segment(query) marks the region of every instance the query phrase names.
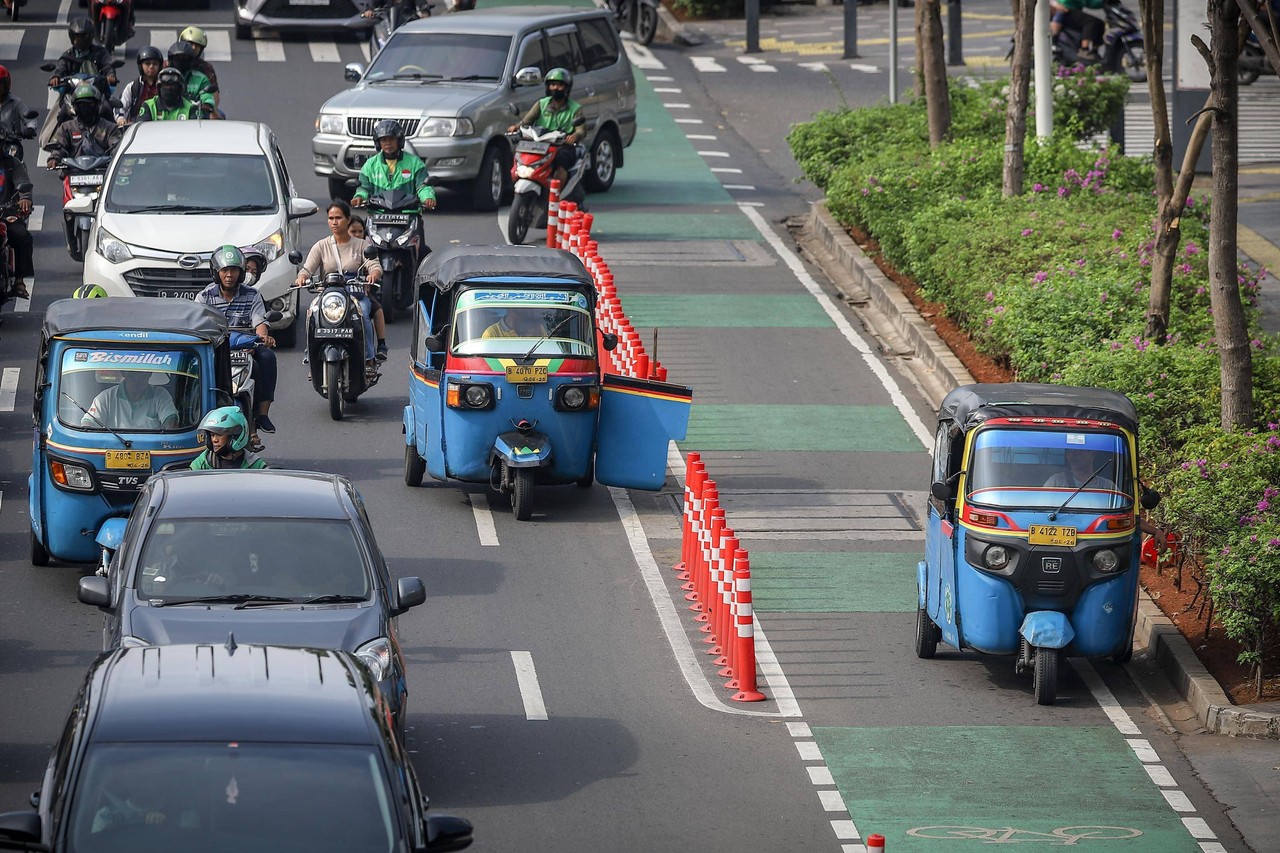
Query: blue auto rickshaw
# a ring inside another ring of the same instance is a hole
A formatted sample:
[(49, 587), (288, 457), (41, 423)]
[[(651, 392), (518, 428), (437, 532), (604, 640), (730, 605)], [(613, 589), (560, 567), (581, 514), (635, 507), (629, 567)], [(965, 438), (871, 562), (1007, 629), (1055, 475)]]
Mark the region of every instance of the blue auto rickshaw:
[(510, 496), (516, 519), (530, 519), (535, 485), (574, 484), (586, 488), (596, 480), (606, 485), (657, 490), (664, 484), (669, 441), (685, 437), (691, 398), (691, 389), (667, 383), (603, 374), (597, 348), (617, 345), (614, 336), (600, 334), (595, 323), (596, 291), (590, 275), (576, 256), (560, 250), (518, 246), (456, 246), (433, 253), (419, 268), (416, 280), (419, 290), (411, 355), (408, 405), (404, 408), (405, 484), (417, 487), (427, 472), (435, 479), (482, 483)]
[(35, 378), (33, 464), (29, 482), (31, 563), (42, 567), (52, 560), (89, 563), (100, 556), (96, 533), (106, 519), (128, 515), (141, 486), (152, 473), (167, 467), (185, 467), (203, 449), (197, 440), (197, 425), (207, 411), (229, 400), (222, 389), (231, 387), (227, 323), (219, 312), (191, 301), (142, 298), (61, 299), (50, 306), (44, 318)]
[(1123, 664), (1131, 657), (1136, 614), (1141, 540), (1138, 507), (1154, 508), (1160, 495), (1140, 486), (1137, 474), (1138, 415), (1131, 401), (1122, 394), (1101, 389), (1025, 383), (963, 385), (947, 395), (941, 406), (935, 440), (924, 560), (919, 563), (916, 651), (919, 658), (933, 658), (939, 642), (988, 654), (1016, 655), (1016, 671), (1033, 673), (1035, 699), (1044, 706), (1055, 702), (1060, 656), (1109, 657)]

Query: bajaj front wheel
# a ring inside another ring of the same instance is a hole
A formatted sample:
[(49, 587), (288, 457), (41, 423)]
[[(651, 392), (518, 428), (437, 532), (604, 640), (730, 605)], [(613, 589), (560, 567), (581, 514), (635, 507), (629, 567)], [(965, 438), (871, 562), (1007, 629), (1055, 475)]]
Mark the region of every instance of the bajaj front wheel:
[(1033, 679), (1035, 700), (1040, 705), (1053, 705), (1056, 699), (1060, 650), (1039, 647), (1035, 650), (1034, 673)]
[(510, 210), (508, 221), (507, 234), (509, 242), (514, 245), (522, 245), (525, 241), (536, 213), (537, 197), (530, 193), (521, 193), (514, 196)]
[(514, 515), (517, 520), (526, 521), (531, 517), (533, 508), (534, 470), (530, 468), (519, 468), (512, 471), (513, 476), (512, 503)]

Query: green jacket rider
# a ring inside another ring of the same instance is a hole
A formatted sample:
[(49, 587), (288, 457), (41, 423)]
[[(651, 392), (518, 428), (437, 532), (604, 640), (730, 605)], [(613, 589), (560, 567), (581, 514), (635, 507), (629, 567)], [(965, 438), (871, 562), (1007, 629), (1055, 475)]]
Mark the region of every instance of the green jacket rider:
[(203, 434), (206, 447), (190, 464), (191, 470), (237, 469), (261, 469), (267, 467), (266, 462), (247, 448), (250, 438), (247, 420), (238, 406), (227, 406), (212, 410), (207, 414), (198, 427), (198, 435)]
[(508, 128), (508, 133), (515, 133), (521, 126), (539, 126), (549, 131), (560, 131), (566, 134), (564, 144), (557, 149), (553, 162), (553, 179), (565, 182), (568, 173), (576, 164), (579, 158), (577, 143), (581, 141), (585, 132), (585, 121), (581, 104), (570, 99), (573, 83), (573, 76), (567, 69), (558, 67), (550, 70), (544, 79), (544, 89), (546, 96), (534, 103), (519, 124)]
[(201, 107), (184, 96), (185, 85), (180, 72), (170, 67), (160, 70), (157, 81), (158, 95), (144, 102), (138, 117), (138, 121), (177, 120), (187, 120), (198, 119), (202, 117)]
[(432, 210), (436, 205), (435, 192), (428, 182), (429, 175), (425, 163), (413, 153), (404, 150), (405, 135), (399, 123), (393, 120), (383, 119), (376, 123), (373, 130), (373, 141), (380, 151), (364, 162), (359, 175), (359, 186), (352, 199), (353, 206), (363, 207), (370, 196), (388, 190), (408, 190), (416, 195), (425, 209)]

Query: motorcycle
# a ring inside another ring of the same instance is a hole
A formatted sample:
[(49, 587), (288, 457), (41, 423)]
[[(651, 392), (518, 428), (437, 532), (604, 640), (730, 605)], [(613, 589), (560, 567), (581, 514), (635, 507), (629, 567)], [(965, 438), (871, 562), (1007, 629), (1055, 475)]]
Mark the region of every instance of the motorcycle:
[[(305, 287), (316, 295), (306, 313), (307, 354), (313, 388), (328, 401), (330, 417), (334, 420), (342, 420), (347, 403), (354, 403), (381, 378), (376, 360), (371, 364), (366, 361), (365, 321), (360, 301), (366, 296), (365, 281), (359, 277), (349, 279), (341, 273), (330, 273), (321, 281), (313, 280)], [(366, 249), (366, 256), (375, 256), (377, 251), (370, 247)]]
[(132, 8), (132, 0), (90, 0), (90, 17), (94, 24), (98, 41), (106, 47), (108, 51), (113, 51), (116, 46), (124, 44), (130, 35), (129, 24)]
[(53, 168), (62, 173), (63, 185), (63, 202), (64, 234), (69, 255), (77, 262), (83, 262), (88, 248), (93, 216), (111, 158), (111, 154), (102, 152), (93, 146), (94, 150), (87, 151), (75, 157), (66, 158)]
[[(104, 116), (114, 115), (113, 108), (119, 103), (113, 103), (110, 97), (112, 89), (103, 75), (82, 68), (74, 74), (60, 80), (57, 86), (51, 86), (50, 89), (58, 93), (56, 104), (51, 107), (39, 135), (41, 148), (47, 148), (59, 126), (74, 116), (74, 112), (71, 100), (73, 93), (78, 86), (85, 84), (93, 85), (102, 96), (99, 113)], [(58, 67), (53, 63), (47, 63), (40, 66), (41, 70), (51, 73)], [(116, 59), (110, 64), (116, 70), (124, 65), (124, 60)]]
[[(253, 328), (232, 327), (229, 331), (231, 377), (231, 395), (234, 405), (238, 406), (248, 422), (253, 424), (255, 416), (254, 398), (257, 378), (256, 362), (253, 358), (254, 351), (261, 343), (261, 339)], [(278, 322), (284, 315), (278, 311), (269, 311), (265, 318), (268, 323)], [(258, 453), (263, 447), (259, 444), (252, 449)]]
[(383, 271), (383, 292), (387, 295), (383, 306), (388, 324), (406, 313), (415, 300), (413, 277), (420, 260), (432, 251), (425, 243), (420, 213), (422, 209), (421, 201), (411, 190), (397, 189), (377, 192), (366, 201), (368, 241), (377, 249), (377, 256)]
[[(1123, 73), (1133, 82), (1143, 82), (1147, 79), (1143, 34), (1136, 14), (1123, 5), (1119, 0), (1106, 0), (1103, 7), (1106, 24), (1102, 45), (1097, 46), (1101, 67), (1104, 72), (1116, 74)], [(1060, 65), (1073, 65), (1082, 61), (1079, 55), (1082, 31), (1072, 26), (1064, 26), (1053, 41), (1054, 61)]]
[[(0, 152), (20, 162), (24, 162), (23, 140), (35, 138), (37, 134), (34, 127), (24, 126), (17, 135), (6, 132), (0, 132)], [(33, 120), (39, 116), (35, 110), (29, 110), (22, 116), (27, 121)]]
[(658, 28), (659, 17), (657, 0), (610, 0), (618, 31), (629, 31), (640, 44), (648, 46), (654, 39)]
[(1262, 74), (1275, 75), (1276, 71), (1270, 64), (1255, 32), (1250, 32), (1238, 58), (1238, 85), (1252, 85)]
[[(515, 245), (523, 244), (534, 221), (542, 222), (547, 213), (555, 154), (564, 143), (566, 135), (563, 131), (549, 131), (540, 127), (522, 127), (513, 137), (517, 138), (512, 169), (513, 197), (508, 219), (507, 232), (508, 240)], [(590, 163), (584, 147), (579, 146), (579, 156), (574, 166), (568, 173), (560, 192), (560, 199), (581, 204), (585, 196), (582, 180)]]
[(11, 21), (16, 23), (19, 20), (21, 7), (26, 4), (26, 0), (2, 0)]
[[(12, 217), (23, 217), (17, 206), (17, 199), (15, 195), (7, 204), (0, 206), (0, 309), (12, 296), (12, 292), (16, 279), (16, 254), (8, 239), (8, 220)], [(29, 193), (33, 186), (29, 183), (22, 183), (17, 186), (18, 193)]]
[[(409, 15), (398, 0), (394, 0), (389, 6), (367, 10), (364, 15), (374, 19), (375, 23), (370, 32), (370, 57), (376, 56), (378, 52), (386, 43), (394, 32), (405, 22), (414, 20), (415, 16)], [(474, 9), (476, 0), (445, 0), (445, 11), (449, 13)], [(416, 4), (416, 19), (431, 17), (436, 11), (437, 3), (423, 1)]]

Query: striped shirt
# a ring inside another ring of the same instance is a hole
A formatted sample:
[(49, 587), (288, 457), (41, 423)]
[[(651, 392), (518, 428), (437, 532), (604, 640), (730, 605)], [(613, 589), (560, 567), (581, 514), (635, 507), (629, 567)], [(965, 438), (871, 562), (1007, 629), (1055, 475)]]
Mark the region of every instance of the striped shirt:
[(223, 297), (219, 283), (210, 284), (195, 297), (195, 302), (207, 305), (224, 314), (230, 327), (235, 328), (254, 328), (266, 322), (266, 311), (264, 302), (259, 292), (252, 288), (244, 285), (239, 285), (237, 292), (230, 302)]

